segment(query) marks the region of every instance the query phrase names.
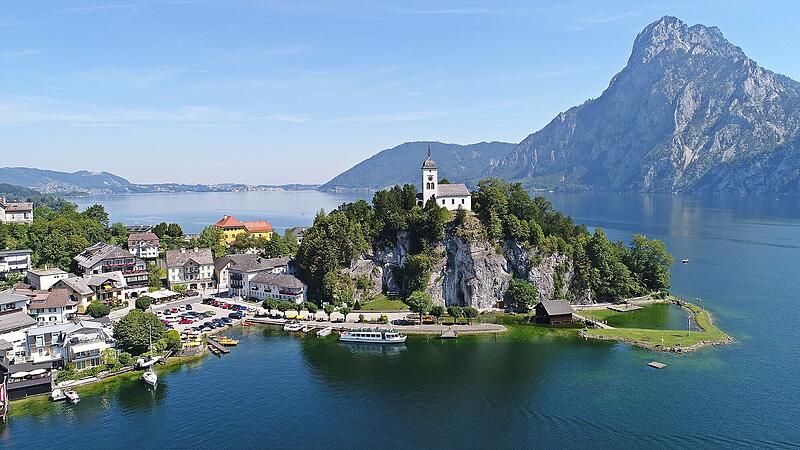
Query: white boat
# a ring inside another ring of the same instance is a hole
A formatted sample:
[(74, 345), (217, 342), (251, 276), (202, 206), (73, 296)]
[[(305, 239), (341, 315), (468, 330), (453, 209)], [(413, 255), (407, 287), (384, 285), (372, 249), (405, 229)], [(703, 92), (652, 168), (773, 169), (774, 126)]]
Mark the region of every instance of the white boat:
[(142, 380), (149, 385), (155, 387), (155, 386), (157, 382), (157, 374), (156, 374), (151, 366), (149, 369), (144, 372), (142, 376)]
[(297, 332), (302, 330), (303, 326), (302, 324), (298, 323), (286, 323), (283, 328), (284, 331), (293, 332)]
[(73, 404), (77, 404), (81, 400), (79, 396), (75, 391), (71, 389), (68, 389), (63, 391), (63, 393), (66, 398), (69, 402)]
[(686, 264), (690, 262), (691, 261), (687, 258), (683, 259), (681, 262), (684, 264)]
[(388, 344), (395, 344), (404, 343), (407, 337), (395, 330), (387, 330), (368, 328), (359, 328), (346, 331), (342, 331), (339, 338), (340, 342), (358, 342), (365, 343)]
[(137, 367), (142, 368), (146, 368), (151, 367), (162, 358), (160, 356), (156, 356), (149, 359), (150, 360), (146, 360), (143, 358), (138, 358), (136, 363)]
[(308, 333), (313, 330), (314, 327), (312, 326), (306, 325), (300, 330), (304, 333)]
[(331, 334), (332, 330), (333, 330), (332, 327), (328, 327), (320, 329), (316, 333), (317, 337), (325, 337)]
[(62, 401), (66, 399), (67, 398), (63, 391), (59, 388), (55, 388), (51, 393), (50, 396), (50, 400), (55, 402), (58, 401)]

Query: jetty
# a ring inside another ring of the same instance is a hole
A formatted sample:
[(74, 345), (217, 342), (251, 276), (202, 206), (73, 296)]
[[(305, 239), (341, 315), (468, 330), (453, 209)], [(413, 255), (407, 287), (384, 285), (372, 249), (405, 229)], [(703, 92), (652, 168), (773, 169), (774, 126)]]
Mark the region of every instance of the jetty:
[(441, 339), (457, 339), (458, 337), (458, 332), (451, 328), (450, 329), (442, 331), (442, 332), (440, 336)]
[(655, 361), (652, 361), (648, 363), (648, 366), (653, 368), (660, 369), (665, 368), (667, 365), (663, 363)]
[(642, 309), (642, 307), (638, 305), (627, 303), (623, 304), (619, 304), (610, 306), (608, 306), (608, 309), (613, 311), (622, 313), (629, 312), (637, 310)]
[[(206, 338), (209, 346), (209, 348), (213, 348), (217, 351), (222, 354), (226, 354), (230, 353), (230, 350), (224, 346), (214, 339), (209, 336)], [(211, 351), (214, 352), (214, 350)]]

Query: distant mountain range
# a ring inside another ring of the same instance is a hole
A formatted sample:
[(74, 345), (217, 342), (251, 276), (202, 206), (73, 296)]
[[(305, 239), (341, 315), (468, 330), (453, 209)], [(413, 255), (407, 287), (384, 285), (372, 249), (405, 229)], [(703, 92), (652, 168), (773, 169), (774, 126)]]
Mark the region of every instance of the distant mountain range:
[(317, 189), (319, 185), (305, 184), (265, 185), (253, 185), (229, 183), (208, 185), (202, 184), (185, 184), (173, 183), (151, 184), (140, 184), (132, 183), (125, 178), (106, 172), (96, 172), (80, 171), (72, 173), (32, 168), (12, 167), (0, 168), (0, 183), (32, 189), (38, 193), (67, 195), (104, 194), (133, 193), (175, 192), (225, 192), (279, 190), (300, 190)]
[(418, 142), (410, 142), (382, 151), (339, 175), (321, 186), (320, 190), (330, 191), (351, 190), (375, 190), (399, 184), (420, 184), (420, 166), (427, 156), (427, 150), (429, 145), (439, 168), (439, 177), (449, 179), (454, 182), (470, 183), (478, 180), (488, 167), (497, 164), (514, 148), (516, 144), (501, 142), (484, 142), (468, 145), (449, 144), (432, 141), (422, 141)]
[[(507, 144), (499, 144), (493, 156), (476, 158), (468, 171), (457, 172), (460, 164), (452, 152), (433, 151), (441, 173), (461, 183), (489, 176), (522, 182), (526, 187), (567, 191), (707, 192), (723, 193), (800, 192), (800, 83), (760, 67), (739, 48), (728, 42), (717, 28), (700, 25), (688, 26), (675, 17), (664, 17), (645, 28), (636, 38), (626, 67), (614, 77), (602, 95), (561, 113), (542, 129), (530, 135), (501, 158)], [(381, 152), (328, 182), (322, 187), (375, 188), (398, 182), (416, 181), (424, 143), (409, 143)], [(484, 170), (477, 174), (478, 164), (484, 164)]]

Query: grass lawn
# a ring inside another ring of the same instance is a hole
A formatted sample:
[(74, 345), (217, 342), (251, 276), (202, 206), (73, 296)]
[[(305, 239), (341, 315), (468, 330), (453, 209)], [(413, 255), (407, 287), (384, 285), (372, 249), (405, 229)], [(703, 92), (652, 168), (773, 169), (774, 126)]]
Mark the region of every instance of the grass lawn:
[[(654, 347), (688, 347), (703, 341), (723, 342), (730, 338), (712, 323), (708, 312), (688, 303), (687, 307), (693, 312), (697, 325), (704, 331), (664, 330), (633, 328), (593, 329), (586, 331), (587, 336), (594, 336), (639, 342)], [(592, 311), (591, 317), (595, 318), (608, 317), (604, 311)], [(579, 313), (585, 315), (587, 310)], [(606, 310), (613, 315), (614, 311)]]
[(374, 299), (361, 305), (361, 311), (408, 311), (407, 305), (399, 299), (390, 299), (381, 295)]

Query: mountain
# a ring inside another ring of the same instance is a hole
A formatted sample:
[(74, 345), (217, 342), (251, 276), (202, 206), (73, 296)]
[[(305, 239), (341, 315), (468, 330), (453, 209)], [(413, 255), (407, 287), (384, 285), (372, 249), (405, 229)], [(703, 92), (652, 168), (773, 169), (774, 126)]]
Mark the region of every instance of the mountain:
[(483, 174), (523, 182), (526, 186), (559, 190), (737, 192), (800, 192), (800, 83), (760, 67), (739, 48), (727, 41), (718, 28), (700, 25), (688, 26), (675, 17), (664, 17), (645, 28), (636, 39), (626, 67), (614, 77), (601, 96), (561, 113), (542, 129), (530, 135), (518, 145), (495, 167), (490, 168)]
[(515, 144), (500, 142), (484, 142), (467, 145), (448, 144), (439, 142), (419, 141), (421, 142), (409, 142), (382, 151), (342, 173), (320, 187), (320, 190), (330, 191), (345, 190), (374, 190), (397, 184), (418, 184), (420, 180), (420, 168), (427, 155), (428, 144), (439, 167), (439, 178), (448, 178), (451, 182), (470, 183), (480, 178), (486, 168), (496, 164), (514, 148)]
[[(310, 190), (317, 189), (319, 185), (299, 184), (275, 185), (251, 185), (230, 183), (209, 185), (201, 184), (162, 183), (158, 184), (135, 184), (122, 177), (106, 172), (96, 172), (80, 171), (72, 173), (31, 168), (13, 167), (0, 168), (0, 187), (4, 184), (17, 188), (15, 192), (24, 197), (32, 197), (43, 194), (107, 194), (130, 193), (179, 192), (227, 192), (250, 191), (279, 190)], [(36, 190), (26, 194), (18, 189)]]
[(72, 193), (102, 191), (111, 192), (121, 191), (126, 187), (132, 185), (129, 181), (121, 177), (105, 172), (96, 172), (80, 171), (72, 173), (40, 169), (17, 167), (0, 168), (0, 182), (34, 189), (43, 193)]

